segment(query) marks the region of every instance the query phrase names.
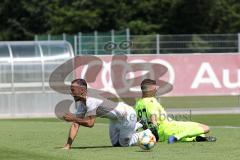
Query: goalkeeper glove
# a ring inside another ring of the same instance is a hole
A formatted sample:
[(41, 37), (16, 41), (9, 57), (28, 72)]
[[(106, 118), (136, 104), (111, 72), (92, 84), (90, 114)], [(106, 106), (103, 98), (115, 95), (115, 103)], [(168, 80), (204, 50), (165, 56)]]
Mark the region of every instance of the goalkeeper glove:
[(148, 126), (149, 130), (150, 129), (154, 136), (155, 136), (157, 142), (159, 140), (158, 129), (157, 131), (157, 126), (152, 123), (151, 122)]

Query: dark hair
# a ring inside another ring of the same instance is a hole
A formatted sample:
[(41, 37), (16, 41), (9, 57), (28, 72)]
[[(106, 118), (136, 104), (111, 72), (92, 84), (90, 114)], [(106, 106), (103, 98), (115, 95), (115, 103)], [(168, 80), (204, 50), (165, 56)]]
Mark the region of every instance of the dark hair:
[(156, 81), (154, 80), (148, 79), (144, 79), (141, 83), (141, 90), (144, 90), (147, 84), (148, 85), (156, 85)]
[(83, 79), (76, 79), (71, 82), (72, 84), (75, 83), (76, 83), (81, 86), (85, 86), (87, 89), (87, 84), (85, 80)]

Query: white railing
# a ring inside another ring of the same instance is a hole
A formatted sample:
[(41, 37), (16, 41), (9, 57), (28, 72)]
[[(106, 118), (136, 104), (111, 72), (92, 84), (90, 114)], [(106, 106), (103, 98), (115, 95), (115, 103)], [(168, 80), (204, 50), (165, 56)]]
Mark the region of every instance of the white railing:
[[(60, 35), (48, 35), (44, 37), (40, 40), (59, 40), (63, 39), (69, 41), (73, 45), (74, 51), (76, 55), (87, 54), (95, 55), (118, 54), (165, 54), (192, 53), (227, 53), (240, 52), (240, 34), (192, 34), (170, 35), (162, 35), (158, 34), (154, 35), (130, 35), (129, 30), (126, 30), (125, 34), (119, 35), (115, 34), (113, 29), (110, 34), (105, 35), (101, 34), (96, 31), (91, 35), (86, 35), (79, 33), (76, 35), (68, 35), (64, 34)], [(39, 40), (39, 38), (38, 36), (35, 36), (35, 40)]]

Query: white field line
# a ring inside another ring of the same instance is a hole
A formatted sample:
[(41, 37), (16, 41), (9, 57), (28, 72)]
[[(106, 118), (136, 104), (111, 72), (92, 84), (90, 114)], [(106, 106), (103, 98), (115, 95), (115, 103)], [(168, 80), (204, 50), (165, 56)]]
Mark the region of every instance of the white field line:
[[(174, 108), (166, 109), (168, 115), (191, 115), (189, 114), (196, 115), (202, 115), (221, 114), (240, 114), (240, 107), (226, 107), (222, 108), (191, 108)], [(21, 118), (54, 118), (56, 117), (54, 113), (53, 112), (49, 113), (26, 113), (16, 114), (18, 113), (13, 114), (9, 113), (6, 114), (0, 113), (0, 119), (7, 119), (12, 118), (10, 119)]]
[[(218, 128), (231, 129), (240, 129), (240, 126), (210, 126), (210, 128)], [(98, 126), (107, 126), (110, 124), (108, 123), (103, 123), (99, 122), (101, 123), (96, 122), (95, 125)], [(3, 119), (8, 119), (6, 118), (0, 118)], [(19, 119), (17, 118), (12, 118), (15, 119)]]
[(240, 107), (226, 107), (222, 108), (176, 108), (166, 109), (167, 113), (170, 114), (191, 114), (196, 115), (217, 114), (240, 114)]
[[(210, 126), (210, 128), (218, 128), (231, 129), (240, 129), (240, 126)], [(106, 123), (97, 123), (94, 125), (101, 126), (107, 126), (110, 124)]]
[(231, 129), (240, 129), (240, 126), (210, 126), (210, 128), (218, 128)]

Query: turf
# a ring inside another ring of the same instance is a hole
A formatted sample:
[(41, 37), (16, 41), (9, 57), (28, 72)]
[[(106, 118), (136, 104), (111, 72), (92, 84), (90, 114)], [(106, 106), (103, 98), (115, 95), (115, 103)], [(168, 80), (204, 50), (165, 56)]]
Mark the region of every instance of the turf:
[(210, 124), (219, 127), (212, 127), (212, 134), (218, 138), (218, 141), (214, 143), (177, 143), (169, 146), (167, 143), (158, 143), (151, 151), (147, 152), (141, 150), (138, 146), (134, 147), (128, 147), (124, 148), (118, 147), (116, 148), (111, 146), (108, 136), (108, 126), (106, 120), (98, 119), (98, 122), (92, 129), (81, 127), (78, 136), (74, 142), (73, 149), (68, 151), (60, 149), (65, 142), (69, 127), (70, 124), (56, 119), (26, 119), (4, 120), (0, 120), (0, 160), (24, 160), (28, 159), (41, 160), (45, 159), (54, 160), (62, 160), (66, 159), (77, 160), (81, 159), (88, 160), (88, 159), (105, 160), (112, 159), (117, 160), (128, 159), (135, 160), (157, 159), (172, 160), (176, 159), (181, 160), (210, 160), (214, 159), (223, 160), (228, 159), (230, 160), (239, 159), (240, 138), (240, 128), (227, 128), (221, 127), (222, 125), (233, 126), (240, 126), (240, 120), (239, 122), (240, 115), (208, 115), (204, 116), (196, 116), (190, 117), (194, 120)]

